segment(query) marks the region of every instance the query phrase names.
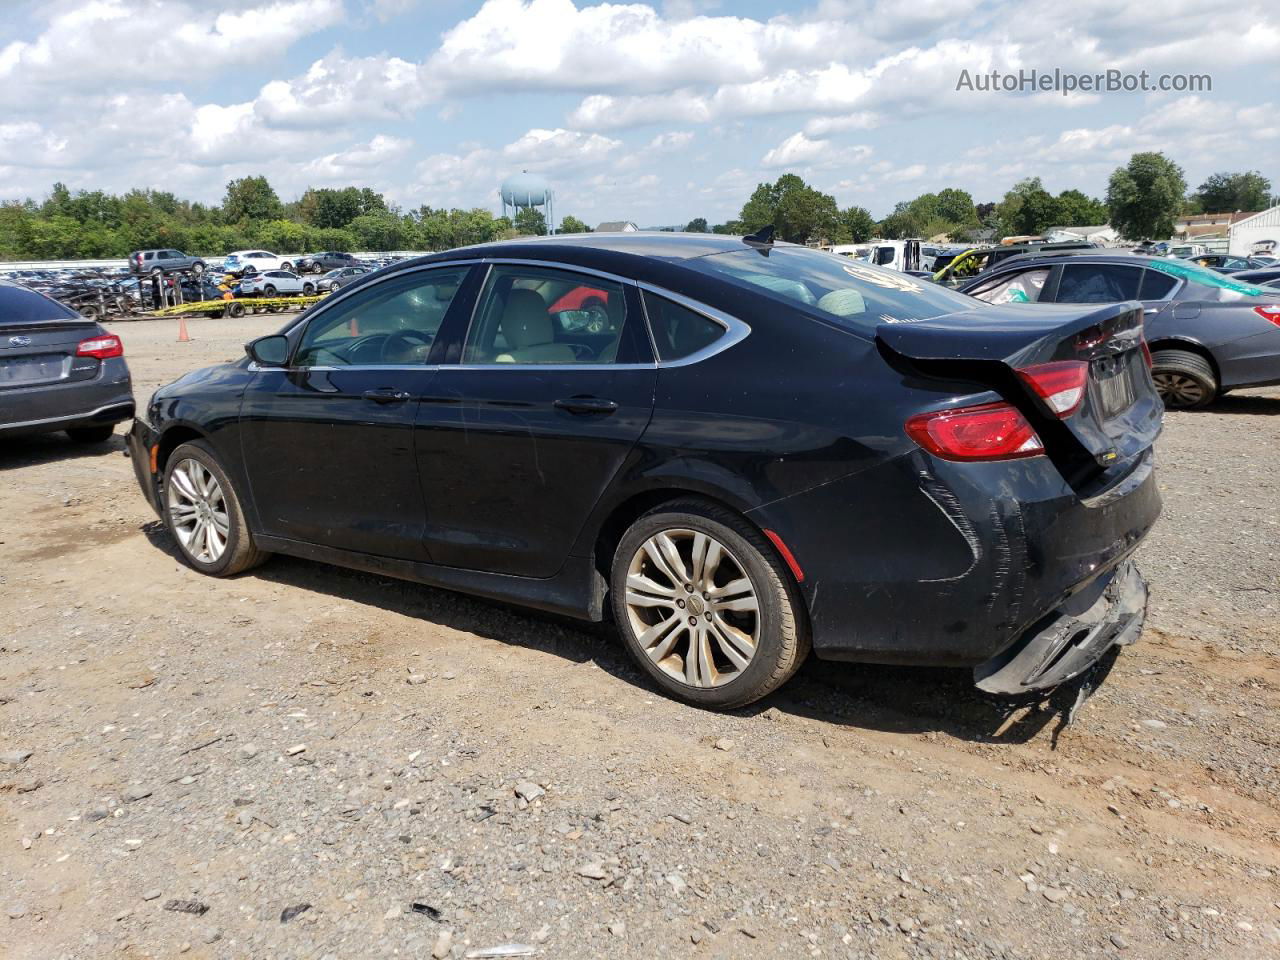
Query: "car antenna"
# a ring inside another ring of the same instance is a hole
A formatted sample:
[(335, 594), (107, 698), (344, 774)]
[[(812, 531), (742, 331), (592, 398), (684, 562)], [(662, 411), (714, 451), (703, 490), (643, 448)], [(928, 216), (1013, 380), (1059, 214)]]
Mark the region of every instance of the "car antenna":
[(743, 237), (743, 242), (753, 246), (772, 246), (774, 242), (775, 228), (770, 224), (763, 227), (754, 233)]

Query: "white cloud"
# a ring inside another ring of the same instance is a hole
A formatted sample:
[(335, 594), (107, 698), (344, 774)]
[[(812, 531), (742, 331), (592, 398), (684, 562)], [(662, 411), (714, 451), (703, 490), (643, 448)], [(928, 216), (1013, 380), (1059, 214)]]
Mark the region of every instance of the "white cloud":
[(585, 133), (558, 128), (551, 130), (535, 127), (502, 149), (502, 157), (510, 163), (545, 170), (551, 169), (560, 170), (579, 169), (602, 161), (621, 146), (621, 141), (593, 133)]
[(327, 182), (354, 181), (365, 183), (376, 177), (380, 169), (388, 165), (393, 165), (406, 156), (413, 147), (411, 140), (380, 134), (366, 143), (353, 145), (344, 150), (319, 157), (305, 164), (302, 172), (309, 177)]
[[(182, 0), (90, 0), (81, 4), (54, 6), (45, 30), (34, 41), (13, 41), (0, 49), (0, 102), (15, 108), (43, 108), (50, 97), (62, 98), (74, 93), (159, 88), (197, 76), (210, 76), (229, 67), (259, 63), (303, 37), (339, 22), (344, 15), (342, 0), (278, 0), (220, 12)], [(149, 30), (148, 24), (166, 24), (163, 37)]]
[(823, 140), (811, 140), (802, 132), (797, 132), (766, 153), (760, 162), (763, 166), (769, 168), (805, 166), (821, 158), (830, 148), (830, 142)]
[(419, 67), (401, 58), (384, 56), (347, 59), (336, 51), (313, 63), (302, 76), (286, 81), (272, 81), (263, 87), (255, 102), (255, 110), (270, 126), (300, 128), (323, 127), (360, 120), (400, 118), (423, 106), (430, 98)]

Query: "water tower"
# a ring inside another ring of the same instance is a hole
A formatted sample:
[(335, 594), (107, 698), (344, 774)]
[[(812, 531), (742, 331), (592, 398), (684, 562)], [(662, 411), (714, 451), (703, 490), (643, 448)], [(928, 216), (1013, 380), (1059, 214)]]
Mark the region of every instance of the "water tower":
[(548, 233), (555, 233), (555, 224), (553, 210), (553, 192), (548, 181), (538, 175), (524, 171), (507, 178), (500, 187), (503, 216), (508, 216), (508, 207), (510, 207), (512, 219), (519, 209), (543, 207)]

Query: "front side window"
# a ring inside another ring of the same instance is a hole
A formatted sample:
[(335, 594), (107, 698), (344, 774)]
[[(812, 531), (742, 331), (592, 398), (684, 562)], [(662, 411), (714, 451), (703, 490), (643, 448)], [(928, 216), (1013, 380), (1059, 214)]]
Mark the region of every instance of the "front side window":
[(725, 327), (705, 316), (663, 297), (645, 291), (643, 295), (644, 305), (660, 361), (669, 362), (689, 356), (713, 344), (728, 332)]
[(626, 317), (625, 290), (619, 283), (562, 270), (535, 266), (495, 265), (488, 274), (461, 358), (464, 364), (608, 364), (616, 361)]
[(294, 359), (294, 367), (369, 365), (412, 365), (426, 362), (432, 343), (467, 272), (467, 268), (439, 268), (392, 278), (361, 291), (319, 315), (308, 325)]
[(1070, 263), (1063, 266), (1056, 299), (1060, 303), (1109, 303), (1137, 299), (1142, 275), (1142, 267), (1119, 264), (1100, 264)]

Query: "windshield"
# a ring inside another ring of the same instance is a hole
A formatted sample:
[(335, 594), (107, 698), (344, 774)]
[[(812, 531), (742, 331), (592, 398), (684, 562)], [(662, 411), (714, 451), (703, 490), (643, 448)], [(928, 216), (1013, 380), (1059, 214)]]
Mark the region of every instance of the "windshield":
[(332, 269), (324, 274), (324, 278), (334, 278), (340, 276), (343, 272), (341, 268)]
[(951, 290), (900, 272), (809, 248), (781, 244), (759, 249), (748, 248), (684, 260), (684, 266), (722, 276), (740, 284), (752, 286), (771, 298), (804, 308), (844, 327), (871, 337), (880, 323), (910, 322), (975, 309), (974, 300)]

